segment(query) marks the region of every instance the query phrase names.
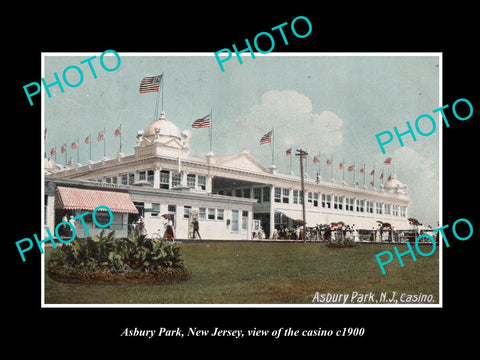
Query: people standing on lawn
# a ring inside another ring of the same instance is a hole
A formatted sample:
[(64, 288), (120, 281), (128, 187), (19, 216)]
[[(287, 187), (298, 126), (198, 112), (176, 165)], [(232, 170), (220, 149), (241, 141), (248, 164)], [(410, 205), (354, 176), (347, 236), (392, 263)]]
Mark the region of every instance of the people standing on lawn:
[(201, 237), (199, 231), (199, 223), (197, 219), (198, 218), (194, 218), (192, 222), (193, 226), (193, 234), (192, 238), (195, 239), (195, 234), (197, 234), (199, 239), (201, 239)]

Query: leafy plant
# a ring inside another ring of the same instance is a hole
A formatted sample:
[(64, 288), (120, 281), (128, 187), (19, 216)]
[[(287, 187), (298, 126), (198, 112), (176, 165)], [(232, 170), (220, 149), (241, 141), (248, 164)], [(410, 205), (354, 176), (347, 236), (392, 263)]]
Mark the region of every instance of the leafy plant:
[(170, 244), (154, 239), (150, 239), (132, 232), (130, 238), (114, 239), (115, 230), (107, 234), (103, 231), (97, 236), (91, 235), (85, 239), (76, 239), (70, 244), (65, 244), (59, 249), (53, 253), (47, 264), (47, 272), (51, 274), (60, 271), (71, 273), (78, 271), (82, 272), (119, 274), (137, 272), (153, 273), (170, 269), (183, 269), (184, 265), (180, 255), (180, 247), (176, 244)]

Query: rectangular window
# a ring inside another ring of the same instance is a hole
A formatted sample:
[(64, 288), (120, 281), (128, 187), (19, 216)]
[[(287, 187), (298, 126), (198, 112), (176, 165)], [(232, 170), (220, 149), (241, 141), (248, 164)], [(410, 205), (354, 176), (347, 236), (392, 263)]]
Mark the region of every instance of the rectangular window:
[(293, 190), (293, 203), (295, 204), (299, 204), (299, 191), (297, 190)]
[(128, 176), (128, 181), (129, 185), (133, 185), (135, 181), (135, 174), (133, 173), (129, 173)]
[(400, 216), (405, 217), (406, 217), (406, 207), (402, 206), (401, 208), (400, 206)]
[(319, 195), (318, 193), (314, 193), (314, 197), (313, 204), (314, 207), (318, 207), (319, 205)]
[(184, 219), (188, 219), (190, 214), (191, 208), (193, 207), (189, 206), (184, 206)]
[(160, 215), (160, 203), (152, 203), (152, 205), (151, 216), (156, 217)]
[(172, 187), (180, 187), (182, 184), (182, 173), (176, 173), (172, 174)]
[(248, 220), (248, 211), (242, 211), (242, 230), (247, 230)]
[(341, 210), (343, 210), (343, 197), (339, 196), (334, 196), (334, 209)]
[(346, 198), (346, 210), (349, 211), (354, 211), (354, 209), (355, 199), (353, 198)]
[(399, 206), (397, 205), (393, 205), (393, 214), (394, 216), (398, 216), (399, 214)]
[(242, 197), (242, 190), (240, 189), (236, 189), (235, 192), (235, 196), (238, 197)]
[(196, 187), (196, 175), (194, 174), (187, 174), (187, 186), (192, 189), (195, 189)]
[(198, 175), (197, 177), (198, 185), (199, 189), (204, 190), (206, 190), (206, 176), (202, 175)]
[(254, 199), (259, 200), (257, 201), (261, 202), (261, 188), (254, 188)]
[(139, 180), (146, 180), (146, 172), (144, 171), (140, 171), (139, 174)]
[(307, 205), (312, 206), (313, 204), (313, 193), (311, 192), (307, 192)]
[(243, 189), (243, 197), (246, 198), (250, 198), (251, 191), (250, 188), (245, 188), (247, 189)]
[(263, 202), (270, 202), (270, 188), (268, 187), (263, 187)]
[(376, 213), (378, 214), (382, 214), (383, 212), (383, 203), (379, 202), (377, 202), (376, 205)]
[(211, 220), (215, 220), (215, 209), (209, 208), (208, 211), (208, 219)]
[(199, 219), (202, 220), (206, 220), (206, 208), (204, 208), (200, 207), (199, 210)]
[(322, 207), (330, 209), (331, 207), (331, 195), (322, 194)]
[(237, 210), (232, 210), (232, 214), (231, 231), (234, 232), (238, 232), (239, 228), (239, 211)]
[(359, 212), (364, 212), (364, 200), (357, 199), (356, 204), (356, 211)]
[(281, 198), (282, 190), (281, 188), (275, 187), (274, 190), (274, 201), (277, 202), (281, 202)]
[(217, 220), (224, 220), (224, 209), (217, 209)]
[(122, 185), (128, 185), (128, 174), (122, 174), (121, 177)]
[(147, 181), (150, 182), (153, 186), (154, 176), (154, 171), (152, 170), (148, 170), (147, 175)]
[(118, 184), (118, 178), (119, 177), (115, 176), (113, 177), (112, 178), (112, 183), (114, 184)]
[(285, 188), (283, 189), (283, 193), (282, 196), (283, 194), (282, 201), (284, 203), (289, 203), (290, 189)]
[(390, 215), (391, 213), (391, 204), (385, 204), (385, 213), (386, 215)]
[(160, 173), (160, 188), (163, 189), (169, 189), (170, 187), (170, 172), (166, 170), (161, 170)]
[(366, 204), (367, 208), (366, 209), (367, 213), (373, 213), (374, 211), (374, 202), (372, 201), (367, 201)]

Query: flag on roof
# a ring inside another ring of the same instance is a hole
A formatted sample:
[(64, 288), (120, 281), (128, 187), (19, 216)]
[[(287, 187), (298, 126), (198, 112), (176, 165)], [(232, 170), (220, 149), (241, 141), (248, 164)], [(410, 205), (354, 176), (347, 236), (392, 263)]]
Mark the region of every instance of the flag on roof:
[(90, 136), (87, 136), (84, 141), (86, 143), (84, 144), (89, 144), (90, 142)]
[(153, 92), (158, 92), (162, 79), (163, 75), (156, 75), (158, 76), (144, 77), (142, 80), (139, 89), (140, 94), (146, 93)]
[(50, 153), (52, 157), (53, 156), (57, 154), (55, 153), (57, 153), (55, 148), (52, 148)]
[(78, 144), (75, 140), (71, 145), (72, 149), (77, 149), (78, 145)]
[(339, 165), (339, 169), (343, 169), (344, 166), (343, 163), (340, 163)]
[(65, 153), (66, 151), (66, 145), (64, 145), (66, 144), (62, 145), (61, 149), (61, 153)]
[(195, 120), (192, 124), (192, 128), (207, 128), (211, 126), (211, 122), (210, 113), (202, 118)]
[(262, 138), (260, 140), (260, 145), (268, 143), (271, 143), (272, 131), (269, 132), (262, 136)]
[(348, 169), (348, 171), (354, 171), (354, 166), (349, 166)]
[(99, 132), (97, 140), (100, 141), (104, 140), (104, 134), (101, 132)]
[(375, 174), (375, 170), (372, 170), (370, 174), (372, 176), (376, 175)]
[(332, 165), (332, 161), (327, 159), (326, 164), (328, 165), (326, 166), (331, 166)]
[(286, 156), (290, 156), (292, 153), (292, 149), (290, 146), (290, 148), (286, 150)]
[(314, 156), (313, 161), (313, 163), (319, 163), (320, 160), (319, 159), (317, 156)]
[(115, 131), (115, 137), (120, 135), (121, 133), (121, 131), (118, 127)]
[(360, 172), (362, 175), (365, 171), (365, 170), (363, 167), (361, 170), (360, 168)]
[(384, 162), (385, 165), (390, 165), (392, 161), (392, 158), (390, 157), (388, 157)]

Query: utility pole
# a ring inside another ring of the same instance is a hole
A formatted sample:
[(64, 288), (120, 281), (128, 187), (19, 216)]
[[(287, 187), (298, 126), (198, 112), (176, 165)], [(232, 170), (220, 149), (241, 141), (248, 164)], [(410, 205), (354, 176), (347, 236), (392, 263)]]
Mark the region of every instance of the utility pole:
[(302, 241), (305, 242), (306, 226), (306, 217), (305, 196), (305, 191), (304, 176), (303, 161), (303, 157), (308, 155), (309, 154), (305, 151), (301, 149), (297, 149), (296, 152), (296, 156), (299, 156), (300, 162), (301, 181), (302, 191), (302, 204), (303, 220), (303, 224)]

